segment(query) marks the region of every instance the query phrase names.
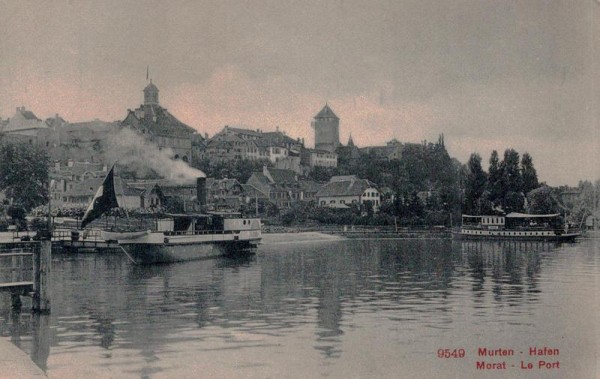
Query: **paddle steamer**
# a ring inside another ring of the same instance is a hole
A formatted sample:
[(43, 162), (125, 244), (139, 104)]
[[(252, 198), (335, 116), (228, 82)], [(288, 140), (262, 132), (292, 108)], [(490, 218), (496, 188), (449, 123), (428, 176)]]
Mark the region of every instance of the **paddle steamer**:
[(476, 215), (462, 215), (462, 225), (457, 236), (463, 239), (503, 239), (536, 240), (572, 241), (581, 234), (580, 232), (561, 220), (560, 214), (526, 214), (513, 212), (504, 216), (488, 215), (474, 216)]

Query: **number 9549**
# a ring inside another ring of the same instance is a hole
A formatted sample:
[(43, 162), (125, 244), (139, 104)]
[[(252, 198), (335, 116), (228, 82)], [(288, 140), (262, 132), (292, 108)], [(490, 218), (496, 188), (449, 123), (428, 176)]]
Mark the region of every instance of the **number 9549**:
[(465, 350), (463, 349), (438, 349), (437, 352), (437, 357), (440, 358), (464, 358), (465, 356)]

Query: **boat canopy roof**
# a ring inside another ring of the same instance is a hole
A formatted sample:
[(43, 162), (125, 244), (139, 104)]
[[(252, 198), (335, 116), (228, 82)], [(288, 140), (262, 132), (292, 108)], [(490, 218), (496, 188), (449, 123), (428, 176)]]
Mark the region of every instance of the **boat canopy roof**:
[(225, 217), (227, 216), (232, 217), (239, 217), (241, 216), (241, 212), (224, 212), (210, 211), (212, 212), (207, 212), (211, 215), (215, 215)]
[(205, 213), (168, 213), (164, 215), (166, 216), (174, 218), (206, 218), (215, 217), (215, 216), (224, 218), (231, 217), (240, 217), (242, 213), (238, 212), (209, 212)]
[(207, 218), (213, 216), (209, 214), (193, 213), (195, 214), (189, 213), (168, 213), (164, 215), (166, 216), (176, 218)]
[(509, 218), (552, 218), (560, 216), (561, 215), (557, 213), (555, 214), (527, 214), (523, 213), (513, 212), (508, 214), (504, 217)]
[(465, 218), (472, 218), (491, 217), (495, 217), (516, 218), (554, 218), (559, 216), (561, 215), (557, 213), (555, 214), (529, 214), (514, 212), (513, 212), (504, 216), (492, 215), (469, 215), (463, 214), (462, 217)]

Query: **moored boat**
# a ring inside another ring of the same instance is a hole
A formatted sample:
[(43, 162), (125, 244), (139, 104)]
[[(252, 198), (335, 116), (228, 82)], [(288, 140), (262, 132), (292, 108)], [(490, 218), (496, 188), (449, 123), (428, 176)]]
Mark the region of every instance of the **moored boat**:
[(146, 264), (179, 262), (228, 255), (246, 254), (252, 252), (261, 240), (261, 223), (259, 219), (234, 217), (228, 218), (222, 215), (210, 214), (175, 214), (157, 221), (158, 230), (145, 232), (136, 236), (125, 234), (121, 236), (117, 233), (112, 233), (111, 238), (116, 238), (121, 248), (135, 264)]
[[(217, 213), (205, 213), (189, 214), (168, 214), (156, 219), (151, 230), (112, 232), (103, 232), (104, 240), (112, 242), (116, 241), (132, 262), (138, 264), (168, 263), (206, 258), (222, 255), (231, 255), (251, 252), (261, 240), (261, 220), (254, 218), (244, 218), (238, 213), (221, 214)], [(114, 188), (114, 165), (107, 175), (87, 209), (81, 223), (81, 229), (110, 209), (119, 207), (117, 198)], [(197, 208), (203, 210), (206, 206), (206, 177), (196, 178)]]
[(462, 225), (456, 236), (463, 239), (496, 239), (529, 240), (568, 241), (574, 241), (581, 233), (562, 221), (559, 214), (526, 214), (513, 212), (504, 216), (488, 215), (462, 215)]

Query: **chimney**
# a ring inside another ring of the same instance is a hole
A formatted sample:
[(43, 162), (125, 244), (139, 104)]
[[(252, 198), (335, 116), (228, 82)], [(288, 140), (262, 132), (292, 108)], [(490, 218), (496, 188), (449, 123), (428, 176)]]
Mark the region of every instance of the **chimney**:
[(198, 177), (196, 180), (197, 201), (200, 208), (201, 209), (205, 208), (207, 204), (207, 197), (206, 178), (204, 177)]

